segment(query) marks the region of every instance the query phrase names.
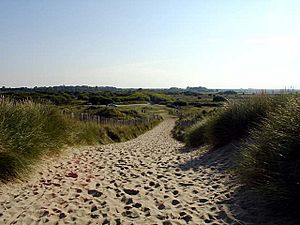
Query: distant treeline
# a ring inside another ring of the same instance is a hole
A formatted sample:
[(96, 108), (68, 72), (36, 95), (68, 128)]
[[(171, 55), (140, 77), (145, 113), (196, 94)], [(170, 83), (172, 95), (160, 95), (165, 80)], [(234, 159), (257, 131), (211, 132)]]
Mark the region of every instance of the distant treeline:
[[(0, 89), (0, 92), (12, 92), (10, 91), (17, 92), (51, 92), (49, 93), (58, 92), (72, 92), (70, 93), (79, 92), (87, 92), (110, 91), (132, 91), (141, 90), (141, 88), (119, 88), (111, 86), (91, 86), (85, 85), (69, 86), (61, 85), (59, 86), (53, 86), (35, 87), (31, 88), (27, 87), (22, 87), (14, 88), (2, 86)], [(244, 89), (209, 89), (205, 87), (200, 86), (196, 87), (188, 87), (186, 88), (182, 88), (174, 87), (168, 88), (146, 89), (142, 89), (149, 91), (157, 91), (174, 94), (175, 93), (191, 92), (192, 93), (223, 93), (227, 94), (231, 92), (234, 93), (262, 93), (262, 92), (271, 94), (274, 93), (298, 92), (300, 91), (294, 88), (286, 89), (288, 88), (282, 89), (254, 89), (250, 88)]]
[(10, 91), (2, 92), (1, 95), (5, 96), (18, 101), (23, 100), (29, 99), (38, 102), (43, 102), (47, 101), (56, 105), (62, 105), (73, 104), (80, 105), (84, 104), (93, 105), (106, 105), (110, 103), (121, 104), (125, 104), (148, 103), (150, 102), (154, 104), (166, 104), (174, 101), (173, 97), (162, 93), (150, 92), (133, 91), (109, 91), (87, 92), (53, 92), (31, 91)]
[[(5, 92), (9, 91), (20, 92), (37, 92), (35, 91), (44, 92), (87, 92), (108, 91), (123, 91), (138, 90), (142, 89), (134, 88), (120, 88), (109, 86), (93, 86), (95, 87), (85, 85), (77, 86), (68, 86), (63, 85), (59, 86), (39, 87), (36, 87), (38, 86), (31, 88), (27, 87), (23, 87), (13, 88), (2, 86), (2, 88), (0, 88), (0, 91)], [(191, 92), (210, 92), (219, 91), (212, 89), (208, 89), (205, 87), (198, 86), (200, 87), (193, 87), (181, 88), (173, 87), (166, 89), (143, 89), (146, 90), (161, 91), (165, 91), (175, 93), (188, 91)]]
[(0, 90), (3, 92), (12, 92), (10, 91), (17, 92), (51, 92), (49, 93), (58, 92), (88, 92), (107, 91), (114, 91), (123, 90), (120, 88), (113, 87), (107, 86), (103, 86), (99, 87), (97, 86), (93, 87), (84, 85), (80, 86), (66, 86), (62, 85), (60, 86), (38, 87), (34, 87), (32, 88), (26, 87), (10, 88), (3, 86)]
[(235, 91), (209, 92), (209, 89), (202, 87), (188, 87), (185, 89), (176, 88), (164, 89), (123, 89), (112, 87), (100, 87), (78, 86), (55, 86), (53, 87), (41, 87), (29, 88), (25, 87), (19, 88), (10, 88), (2, 87), (0, 90), (0, 95), (19, 101), (26, 100), (32, 100), (36, 102), (48, 102), (57, 105), (107, 105), (111, 103), (116, 104), (143, 104), (148, 103), (165, 105), (176, 108), (185, 106), (204, 107), (217, 107), (223, 104), (221, 102), (227, 101), (228, 96), (234, 97), (239, 94)]

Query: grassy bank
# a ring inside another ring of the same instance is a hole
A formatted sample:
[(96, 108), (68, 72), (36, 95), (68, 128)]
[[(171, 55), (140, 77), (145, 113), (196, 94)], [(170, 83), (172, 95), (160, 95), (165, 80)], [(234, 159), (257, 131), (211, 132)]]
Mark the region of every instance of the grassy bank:
[(42, 156), (58, 153), (64, 146), (79, 145), (84, 145), (101, 144), (124, 141), (133, 138), (155, 126), (159, 121), (154, 121), (146, 124), (135, 126), (103, 126), (92, 123), (84, 123), (73, 119), (67, 118), (56, 108), (52, 106), (41, 104), (37, 104), (30, 101), (14, 102), (2, 98), (0, 101), (0, 180), (5, 180), (22, 175)]
[(229, 102), (224, 108), (218, 110), (218, 112), (195, 123), (186, 133), (184, 139), (188, 146), (198, 146), (202, 144), (210, 144), (214, 149), (222, 146), (245, 137), (250, 129), (257, 126), (264, 117), (280, 105), (285, 103), (287, 97), (281, 96), (272, 97), (265, 95), (262, 95), (242, 100)]
[(226, 107), (214, 114), (206, 118), (201, 118), (196, 124), (189, 128), (184, 139), (187, 145), (194, 146), (209, 145), (214, 149), (233, 142), (238, 142), (240, 147), (236, 153), (237, 158), (235, 171), (240, 179), (241, 183), (245, 185), (246, 189), (254, 191), (260, 194), (273, 209), (294, 209), (300, 206), (300, 155), (299, 151), (300, 147), (300, 99), (298, 95), (273, 96), (262, 95), (251, 98), (242, 101), (230, 102)]
[(286, 104), (277, 108), (274, 112), (272, 112), (263, 120), (259, 126), (251, 130), (248, 138), (243, 141), (243, 145), (241, 149), (241, 153), (238, 170), (237, 170), (242, 182), (252, 189), (261, 193), (271, 202), (276, 204), (281, 203), (283, 207), (294, 206), (299, 207), (300, 203), (300, 191), (299, 187), (300, 183), (300, 132), (300, 105), (299, 98), (294, 97), (288, 100)]
[[(172, 134), (175, 139), (179, 141), (184, 141), (186, 134), (190, 127), (194, 125), (200, 121), (206, 118), (214, 113), (216, 109), (213, 107), (205, 107), (201, 108), (191, 107), (184, 107), (179, 110), (178, 111), (179, 115), (179, 119), (176, 122), (175, 126), (172, 131)], [(174, 115), (176, 115), (175, 112)]]

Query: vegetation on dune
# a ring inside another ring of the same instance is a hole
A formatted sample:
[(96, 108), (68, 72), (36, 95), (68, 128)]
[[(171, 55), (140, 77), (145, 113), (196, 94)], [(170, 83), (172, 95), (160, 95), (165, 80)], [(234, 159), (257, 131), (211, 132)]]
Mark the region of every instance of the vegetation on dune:
[(183, 139), (187, 146), (196, 147), (203, 145), (206, 143), (207, 143), (208, 138), (207, 137), (207, 124), (208, 118), (202, 118), (202, 119), (192, 125), (191, 127), (187, 128), (185, 133), (184, 134)]
[[(217, 94), (219, 95), (188, 92), (179, 92), (171, 93), (159, 91), (142, 90), (112, 91), (69, 93), (34, 93), (15, 93), (9, 94), (14, 100), (7, 100), (3, 98), (0, 101), (0, 180), (5, 180), (23, 174), (42, 156), (58, 153), (64, 146), (101, 144), (124, 141), (135, 137), (156, 125), (160, 121), (156, 120), (142, 125), (124, 126), (99, 125), (90, 122), (84, 123), (77, 120), (65, 117), (57, 107), (25, 100), (27, 97), (41, 101), (47, 99), (56, 104), (66, 111), (96, 115), (107, 118), (129, 120), (149, 117), (158, 112), (163, 113), (167, 110), (180, 117), (172, 132), (174, 137), (178, 140), (183, 141), (189, 146), (209, 145), (215, 149), (239, 140), (240, 147), (236, 154), (238, 159), (236, 172), (245, 187), (259, 192), (272, 203), (285, 202), (285, 206), (300, 202), (300, 171), (299, 167), (300, 159), (300, 101), (298, 95), (240, 95), (231, 91)], [(124, 104), (150, 102), (158, 105), (143, 105), (116, 107), (105, 107), (96, 104), (105, 104), (113, 102)], [(94, 105), (84, 105), (89, 102)], [(230, 96), (234, 96), (233, 100)]]
[[(195, 126), (190, 129), (185, 138), (187, 144), (195, 146), (204, 142), (211, 145), (215, 148), (223, 146), (233, 141), (235, 141), (245, 137), (250, 128), (255, 127), (269, 112), (273, 110), (281, 104), (285, 103), (285, 97), (282, 96), (272, 97), (265, 95), (260, 95), (252, 98), (242, 99), (244, 100), (231, 101), (223, 108), (217, 111), (217, 113)], [(199, 135), (199, 139), (204, 140), (197, 143), (197, 134)]]
[(26, 168), (28, 164), (30, 164), (40, 155), (48, 151), (57, 151), (62, 145), (66, 139), (66, 135), (67, 123), (59, 113), (46, 105), (36, 104), (29, 101), (18, 103), (1, 99), (0, 102), (0, 116), (1, 120), (0, 127), (0, 166), (1, 170), (0, 178), (4, 178), (10, 175), (16, 175), (18, 171)]
[(176, 122), (175, 126), (172, 131), (172, 134), (174, 138), (180, 141), (185, 141), (185, 137), (191, 128), (192, 127), (196, 126), (199, 122), (203, 120), (211, 114), (215, 112), (216, 111), (212, 108), (208, 108), (202, 109), (194, 108), (194, 111), (192, 108), (188, 109), (186, 108), (185, 110), (181, 110), (181, 114)]
[(160, 121), (156, 120), (145, 124), (134, 126), (122, 126), (98, 125), (94, 123), (84, 123), (77, 120), (65, 117), (56, 107), (50, 105), (35, 103), (31, 101), (13, 101), (2, 98), (0, 100), (0, 180), (5, 180), (23, 173), (37, 160), (42, 156), (58, 153), (64, 146), (77, 145), (83, 145), (102, 144), (128, 140), (135, 137), (156, 125)]
[(198, 122), (194, 124), (187, 129), (184, 136), (184, 140), (188, 146), (197, 146), (208, 144), (214, 148), (220, 147), (238, 140), (239, 142), (239, 149), (235, 152), (237, 161), (235, 172), (247, 189), (260, 193), (263, 198), (269, 204), (271, 203), (277, 209), (290, 209), (295, 206), (300, 207), (300, 191), (299, 187), (300, 183), (300, 155), (299, 151), (300, 145), (300, 99), (298, 95), (281, 95), (275, 96), (265, 95), (261, 95), (239, 101), (231, 102), (216, 113), (204, 118), (199, 118)]
[[(146, 110), (141, 109), (139, 110), (131, 109), (134, 107), (132, 107), (128, 109), (123, 109), (123, 107), (115, 108), (117, 107), (96, 107), (92, 106), (88, 108), (83, 112), (88, 113), (94, 115), (100, 116), (100, 117), (117, 119), (122, 120), (127, 120), (141, 118), (145, 118), (151, 116), (151, 114), (150, 113), (146, 113)], [(141, 113), (142, 110), (145, 113)]]
[(292, 97), (288, 102), (269, 114), (262, 122), (260, 126), (251, 130), (249, 138), (245, 140), (245, 144), (241, 148), (241, 157), (239, 162), (239, 166), (237, 171), (243, 183), (252, 189), (260, 192), (271, 201), (278, 204), (278, 200), (290, 202), (299, 206), (300, 194), (300, 169), (299, 165), (300, 161), (300, 103), (298, 98)]
[(61, 86), (56, 87), (36, 87), (31, 89), (29, 88), (0, 88), (0, 94), (15, 100), (27, 100), (29, 99), (35, 102), (44, 102), (46, 101), (52, 104), (62, 107), (66, 107), (75, 106), (83, 108), (87, 106), (100, 106), (107, 105), (111, 103), (119, 105), (141, 104), (164, 105), (170, 108), (191, 107), (195, 107), (199, 108), (206, 107), (221, 107), (226, 99), (237, 98), (242, 95), (228, 95), (227, 92), (217, 94), (216, 90), (210, 90), (200, 87), (196, 88), (178, 89), (170, 88), (172, 89), (121, 89), (110, 87), (97, 87), (77, 86), (73, 87)]
[(32, 90), (22, 91), (11, 91), (3, 92), (2, 95), (9, 97), (16, 100), (23, 100), (30, 99), (36, 101), (48, 101), (56, 105), (77, 105), (79, 104), (106, 105), (110, 103), (121, 104), (126, 104), (147, 103), (152, 102), (156, 104), (166, 104), (174, 100), (172, 97), (158, 91), (129, 90), (109, 91), (85, 92), (65, 92), (61, 91), (57, 92), (44, 92)]

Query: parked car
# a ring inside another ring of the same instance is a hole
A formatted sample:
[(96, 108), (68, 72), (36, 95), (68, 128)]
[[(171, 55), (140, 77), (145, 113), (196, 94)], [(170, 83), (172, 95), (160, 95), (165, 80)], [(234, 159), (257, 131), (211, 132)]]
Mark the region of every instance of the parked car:
[(117, 105), (113, 103), (109, 103), (108, 105), (107, 103), (107, 106), (112, 107), (117, 107)]

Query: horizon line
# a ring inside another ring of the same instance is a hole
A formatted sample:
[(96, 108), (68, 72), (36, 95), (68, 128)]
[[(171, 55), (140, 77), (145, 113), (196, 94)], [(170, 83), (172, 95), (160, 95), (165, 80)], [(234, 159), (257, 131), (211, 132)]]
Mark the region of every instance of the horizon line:
[(95, 88), (98, 87), (109, 87), (123, 89), (167, 89), (176, 88), (180, 89), (195, 88), (205, 88), (209, 90), (300, 90), (300, 88), (291, 87), (275, 88), (265, 87), (267, 88), (259, 88), (251, 87), (245, 88), (241, 87), (237, 88), (227, 88), (229, 87), (223, 88), (212, 88), (204, 86), (192, 86), (180, 87), (176, 86), (162, 87), (141, 87), (137, 86), (133, 87), (123, 86), (103, 85), (92, 85), (82, 84), (70, 85), (61, 84), (57, 85), (53, 85), (35, 86), (12, 86), (0, 85), (0, 89), (4, 88), (8, 89), (9, 88), (15, 89), (20, 88), (29, 88), (27, 89), (41, 88), (45, 87), (47, 88), (54, 87), (58, 87), (62, 86), (67, 87), (83, 87), (83, 86)]

